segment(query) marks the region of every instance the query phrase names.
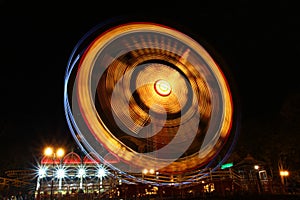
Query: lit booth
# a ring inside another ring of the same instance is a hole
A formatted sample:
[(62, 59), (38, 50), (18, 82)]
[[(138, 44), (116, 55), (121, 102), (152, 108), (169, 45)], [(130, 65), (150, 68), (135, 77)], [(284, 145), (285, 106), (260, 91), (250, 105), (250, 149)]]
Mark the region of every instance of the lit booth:
[(54, 157), (44, 156), (41, 161), (38, 171), (36, 191), (37, 196), (41, 195), (45, 196), (49, 195), (71, 195), (79, 193), (88, 193), (90, 194), (97, 193), (99, 194), (104, 192), (109, 189), (110, 184), (109, 171), (100, 161), (96, 156), (92, 153), (87, 154), (82, 158), (74, 152), (70, 152), (63, 157), (59, 159)]

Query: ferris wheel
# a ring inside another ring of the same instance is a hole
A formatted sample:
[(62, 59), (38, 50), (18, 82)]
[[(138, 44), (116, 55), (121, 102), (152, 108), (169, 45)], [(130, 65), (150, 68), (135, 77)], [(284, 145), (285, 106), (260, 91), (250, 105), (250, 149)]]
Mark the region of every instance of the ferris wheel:
[[(133, 21), (102, 23), (96, 26), (84, 35), (75, 47), (70, 57), (65, 77), (65, 112), (69, 127), (76, 141), (84, 151), (96, 154), (102, 162), (132, 182), (146, 181), (144, 174), (152, 174), (156, 177), (147, 180), (151, 184), (163, 184), (171, 182), (174, 176), (181, 177), (180, 184), (193, 182), (194, 178), (200, 176), (202, 169), (213, 169), (219, 167), (229, 155), (237, 136), (237, 130), (235, 101), (230, 83), (221, 65), (201, 43), (187, 33), (168, 25), (149, 21)], [(114, 156), (118, 162), (109, 162), (105, 157), (108, 153)], [(171, 177), (166, 182), (156, 175)], [(187, 173), (188, 177), (182, 178)]]

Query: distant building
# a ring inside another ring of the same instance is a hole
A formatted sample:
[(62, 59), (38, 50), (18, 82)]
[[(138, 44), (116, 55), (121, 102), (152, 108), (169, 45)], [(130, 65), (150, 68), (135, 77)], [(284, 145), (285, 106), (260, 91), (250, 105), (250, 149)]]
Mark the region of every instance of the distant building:
[(237, 186), (241, 192), (252, 193), (272, 193), (272, 177), (270, 173), (270, 171), (264, 162), (254, 159), (249, 153), (243, 160), (238, 163), (234, 165), (233, 170), (234, 170), (238, 177), (236, 179)]

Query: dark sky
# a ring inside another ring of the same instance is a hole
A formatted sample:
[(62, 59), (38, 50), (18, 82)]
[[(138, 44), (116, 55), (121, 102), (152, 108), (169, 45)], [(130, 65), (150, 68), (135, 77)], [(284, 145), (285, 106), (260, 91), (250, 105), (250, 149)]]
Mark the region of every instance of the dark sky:
[(300, 50), (300, 17), (295, 5), (283, 0), (280, 4), (256, 3), (247, 0), (233, 1), (229, 4), (210, 1), (206, 2), (189, 3), (185, 1), (163, 5), (159, 2), (147, 2), (143, 5), (127, 1), (95, 4), (84, 1), (80, 4), (75, 3), (63, 5), (53, 3), (35, 4), (26, 2), (18, 3), (14, 1), (0, 0), (0, 59), (1, 71), (0, 76), (1, 98), (1, 112), (0, 131), (1, 151), (0, 162), (2, 167), (7, 163), (17, 160), (31, 158), (47, 144), (55, 143), (72, 146), (74, 142), (65, 119), (63, 103), (64, 74), (71, 51), (80, 38), (95, 25), (113, 17), (131, 15), (155, 17), (163, 21), (172, 21), (182, 25), (207, 42), (224, 60), (227, 64), (236, 87), (244, 121), (253, 120), (262, 116), (272, 117), (278, 115), (288, 96), (298, 94), (300, 90), (298, 74)]

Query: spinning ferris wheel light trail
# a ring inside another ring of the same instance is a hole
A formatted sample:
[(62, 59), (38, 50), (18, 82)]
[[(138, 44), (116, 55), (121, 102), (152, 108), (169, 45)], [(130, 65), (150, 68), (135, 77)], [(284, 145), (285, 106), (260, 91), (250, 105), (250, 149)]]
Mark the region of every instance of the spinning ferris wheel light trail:
[[(162, 174), (181, 174), (210, 166), (220, 152), (224, 150), (227, 143), (236, 138), (233, 128), (234, 108), (231, 90), (228, 82), (221, 68), (204, 47), (195, 40), (182, 32), (171, 27), (155, 23), (143, 22), (128, 22), (114, 26), (97, 26), (82, 38), (74, 49), (69, 61), (65, 78), (65, 112), (69, 127), (76, 141), (82, 149), (94, 153), (111, 168), (139, 182), (139, 179), (132, 174), (141, 173), (146, 167)], [(119, 162), (111, 163), (105, 159), (108, 154), (116, 157)]]

